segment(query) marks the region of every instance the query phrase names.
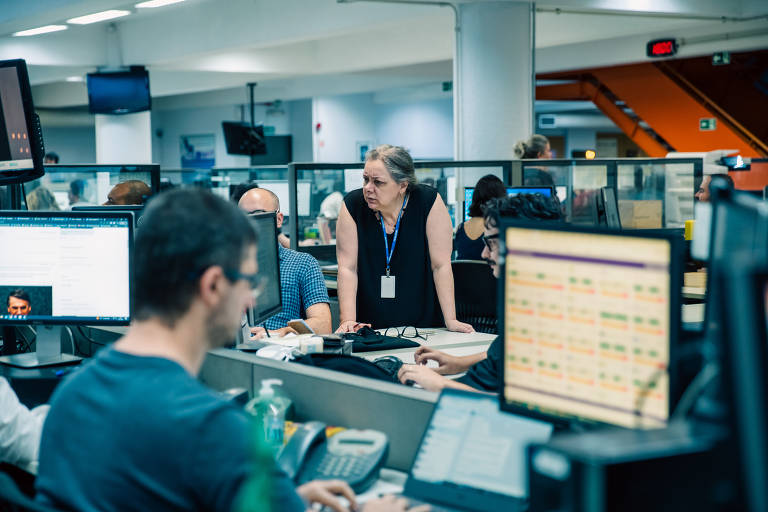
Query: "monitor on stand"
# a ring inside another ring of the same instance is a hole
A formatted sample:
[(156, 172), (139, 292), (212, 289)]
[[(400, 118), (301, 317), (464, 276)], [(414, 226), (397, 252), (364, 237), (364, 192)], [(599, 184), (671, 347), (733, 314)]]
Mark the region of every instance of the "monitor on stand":
[(262, 277), (263, 283), (254, 307), (247, 312), (249, 326), (254, 327), (262, 323), (272, 316), (282, 311), (282, 301), (279, 262), (278, 236), (275, 212), (269, 212), (249, 215), (252, 224), (257, 236), (257, 250), (258, 272)]
[(681, 256), (682, 241), (673, 236), (637, 234), (633, 232), (607, 232), (601, 229), (560, 224), (525, 224), (508, 220), (502, 222), (500, 233), (502, 270), (500, 284), (499, 317), (505, 350), (501, 407), (512, 412), (544, 417), (554, 422), (607, 424), (631, 428), (665, 427), (669, 419), (676, 376), (673, 366), (680, 322)]
[(615, 189), (611, 187), (602, 187), (595, 199), (595, 205), (597, 209), (597, 224), (620, 229), (621, 225)]
[(130, 267), (133, 231), (133, 220), (130, 213), (111, 213), (40, 211), (0, 211), (0, 292), (0, 299), (5, 303), (0, 313), (0, 324), (4, 327), (26, 324), (37, 328), (36, 352), (0, 357), (0, 363), (21, 367), (36, 367), (70, 363), (79, 360), (77, 356), (61, 353), (61, 335), (63, 325), (128, 325), (131, 319), (130, 296)]

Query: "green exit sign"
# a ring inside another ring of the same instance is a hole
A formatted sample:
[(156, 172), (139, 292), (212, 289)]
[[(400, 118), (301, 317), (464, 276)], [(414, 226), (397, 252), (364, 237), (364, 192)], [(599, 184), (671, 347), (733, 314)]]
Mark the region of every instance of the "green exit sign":
[(716, 128), (716, 118), (701, 118), (699, 121), (699, 131), (714, 131)]

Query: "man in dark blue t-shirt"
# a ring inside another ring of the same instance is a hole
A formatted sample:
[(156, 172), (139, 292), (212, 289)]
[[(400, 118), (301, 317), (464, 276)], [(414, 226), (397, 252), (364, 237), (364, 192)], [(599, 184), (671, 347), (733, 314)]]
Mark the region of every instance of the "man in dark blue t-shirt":
[[(248, 219), (234, 206), (204, 190), (186, 189), (168, 192), (154, 199), (145, 211), (144, 224), (135, 241), (132, 289), (133, 322), (125, 335), (66, 380), (55, 392), (43, 431), (37, 485), (38, 501), (58, 509), (84, 511), (232, 510), (244, 498), (240, 508), (303, 511), (314, 501), (344, 511), (334, 495), (341, 494), (355, 506), (355, 497), (346, 482), (317, 480), (296, 488), (269, 456), (258, 456), (248, 415), (221, 399), (195, 379), (207, 351), (232, 342), (244, 309), (253, 305), (257, 279), (256, 238)], [(368, 503), (364, 510), (405, 510), (405, 503), (389, 498)], [(246, 488), (267, 490), (238, 497), (245, 481), (263, 483)]]
[[(464, 356), (455, 356), (424, 346), (420, 347), (415, 354), (415, 365), (402, 365), (398, 376), (401, 382), (413, 381), (428, 390), (439, 391), (446, 387), (474, 391), (499, 392), (503, 367), (503, 337), (497, 336), (485, 352)], [(560, 205), (556, 197), (548, 198), (540, 194), (522, 194), (493, 199), (483, 206), (485, 226), (482, 238), (485, 244), (481, 257), (488, 262), (493, 271), (494, 277), (499, 278), (499, 224), (502, 217), (507, 218), (531, 220), (558, 221), (562, 219)], [(436, 371), (424, 366), (428, 360), (435, 360), (439, 365)], [(467, 372), (463, 377), (453, 380), (443, 376)]]

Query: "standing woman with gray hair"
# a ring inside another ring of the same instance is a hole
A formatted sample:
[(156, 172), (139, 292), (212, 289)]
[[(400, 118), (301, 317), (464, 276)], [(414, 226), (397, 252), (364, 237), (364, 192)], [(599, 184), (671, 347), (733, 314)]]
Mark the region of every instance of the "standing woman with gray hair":
[(363, 188), (350, 192), (345, 198), (337, 223), (338, 291), (341, 321), (338, 332), (354, 331), (366, 324), (379, 328), (407, 326), (424, 327), (445, 325), (450, 331), (473, 332), (472, 326), (456, 320), (453, 278), (450, 259), (452, 248), (452, 225), (446, 206), (434, 188), (416, 183), (413, 161), (405, 148), (382, 144), (367, 153), (363, 175)]

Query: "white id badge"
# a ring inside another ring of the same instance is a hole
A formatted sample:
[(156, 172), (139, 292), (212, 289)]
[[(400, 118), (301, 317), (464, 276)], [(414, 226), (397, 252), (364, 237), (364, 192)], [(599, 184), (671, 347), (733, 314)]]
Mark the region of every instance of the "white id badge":
[(386, 298), (395, 299), (395, 276), (381, 276), (381, 298)]

